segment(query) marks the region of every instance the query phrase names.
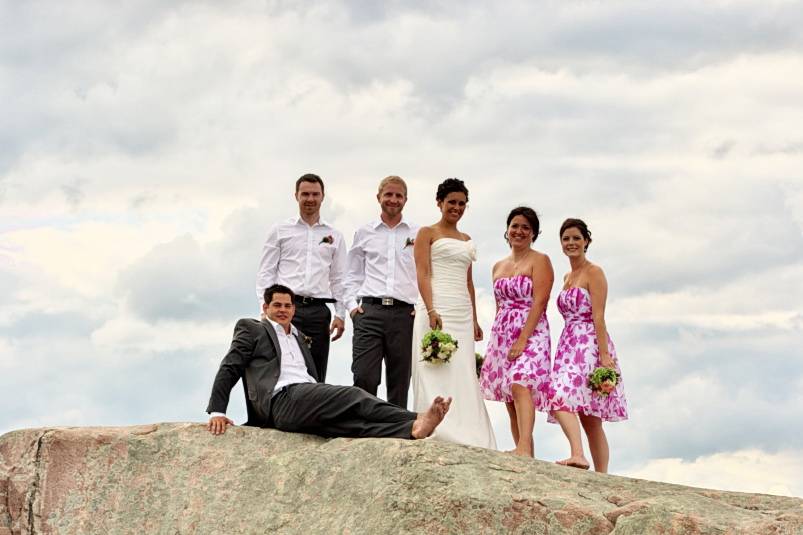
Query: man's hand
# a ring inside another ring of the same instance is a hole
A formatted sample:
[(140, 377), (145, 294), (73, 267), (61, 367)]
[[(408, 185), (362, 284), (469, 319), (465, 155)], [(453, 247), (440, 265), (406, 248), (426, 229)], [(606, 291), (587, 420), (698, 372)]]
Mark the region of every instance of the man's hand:
[(336, 341), (342, 336), (345, 329), (345, 324), (343, 318), (335, 317), (331, 325), (330, 330), (330, 334), (337, 332), (336, 333), (331, 340)]
[(362, 307), (358, 305), (358, 306), (351, 310), (350, 312), (350, 316), (353, 320), (357, 314), (363, 314), (364, 312), (363, 308)]
[(207, 427), (210, 432), (214, 435), (220, 435), (225, 433), (227, 426), (231, 425), (235, 425), (233, 421), (227, 417), (223, 416), (215, 416), (210, 418)]

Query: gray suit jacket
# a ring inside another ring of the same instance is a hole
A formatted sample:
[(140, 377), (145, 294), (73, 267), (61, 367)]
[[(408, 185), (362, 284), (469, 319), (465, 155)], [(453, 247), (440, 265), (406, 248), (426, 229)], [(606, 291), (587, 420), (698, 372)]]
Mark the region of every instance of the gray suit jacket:
[[(230, 349), (223, 359), (214, 381), (207, 411), (225, 413), (229, 400), (231, 390), (238, 380), (242, 379), (245, 392), (248, 421), (244, 424), (265, 427), (273, 426), (270, 418), (272, 393), (279, 378), (281, 369), (281, 351), (274, 327), (266, 320), (240, 319), (236, 324)], [(300, 332), (297, 337), (309, 374), (318, 381), (318, 377), (312, 357), (303, 336)]]

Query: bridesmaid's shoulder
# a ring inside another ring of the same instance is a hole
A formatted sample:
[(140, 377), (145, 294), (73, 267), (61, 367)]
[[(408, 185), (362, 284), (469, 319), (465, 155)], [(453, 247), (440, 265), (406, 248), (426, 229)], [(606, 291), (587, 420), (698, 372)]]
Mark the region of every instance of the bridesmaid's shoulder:
[(536, 250), (532, 250), (532, 261), (535, 266), (551, 266), (551, 262), (550, 257), (546, 254)]
[(605, 274), (603, 270), (598, 264), (590, 263), (587, 268), (587, 276), (590, 278), (601, 279), (605, 280)]

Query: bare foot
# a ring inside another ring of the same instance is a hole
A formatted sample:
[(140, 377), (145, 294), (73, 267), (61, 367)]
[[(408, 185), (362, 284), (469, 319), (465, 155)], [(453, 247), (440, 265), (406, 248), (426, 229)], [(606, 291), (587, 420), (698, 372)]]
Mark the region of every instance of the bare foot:
[(445, 399), (439, 395), (433, 401), (430, 407), (424, 413), (419, 413), (413, 425), (412, 432), (413, 439), (421, 439), (430, 436), (441, 422), (448, 411), (452, 401), (451, 397)]
[(587, 470), (589, 469), (590, 465), (586, 458), (583, 456), (573, 456), (564, 460), (556, 461), (556, 464)]
[(517, 448), (511, 451), (510, 453), (517, 456), (534, 457), (534, 456), (533, 452), (528, 448), (522, 449)]

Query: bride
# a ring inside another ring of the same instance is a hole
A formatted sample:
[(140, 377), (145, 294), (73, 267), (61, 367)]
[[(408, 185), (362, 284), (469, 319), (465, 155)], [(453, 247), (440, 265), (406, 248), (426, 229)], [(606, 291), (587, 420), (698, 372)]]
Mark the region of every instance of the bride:
[[(476, 251), (470, 237), (457, 229), (457, 224), (463, 215), (468, 201), (468, 191), (463, 182), (455, 178), (448, 178), (437, 187), (436, 199), (442, 218), (433, 225), (421, 228), (414, 243), (414, 252), (420, 298), (417, 302), (413, 334), (413, 367), (412, 376), (415, 411), (425, 409), (434, 392), (438, 395), (451, 396), (453, 401), (449, 414), (433, 435), (435, 439), (493, 449), (496, 449), (495, 439), (479, 388), (476, 373), (474, 342), (482, 339), (483, 333), (477, 321), (474, 289), (471, 264), (476, 258)], [(420, 343), (427, 331), (439, 327), (458, 341), (458, 350), (446, 364), (433, 364), (423, 361), (420, 351)]]

